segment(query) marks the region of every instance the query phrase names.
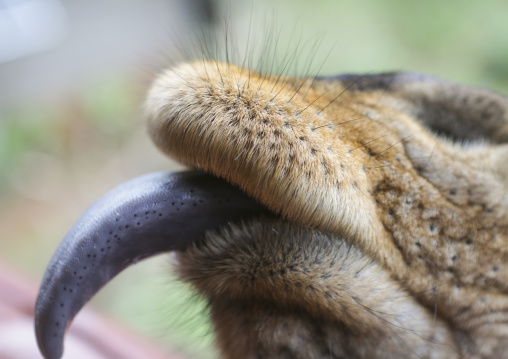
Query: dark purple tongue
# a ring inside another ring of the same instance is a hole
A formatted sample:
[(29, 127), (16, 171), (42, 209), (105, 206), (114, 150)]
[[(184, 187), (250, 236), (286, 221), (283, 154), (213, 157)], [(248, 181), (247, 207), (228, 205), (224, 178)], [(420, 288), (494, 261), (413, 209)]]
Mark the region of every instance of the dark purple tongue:
[(140, 260), (159, 253), (183, 249), (201, 236), (208, 230), (214, 229), (228, 222), (259, 215), (268, 211), (236, 188), (224, 181), (200, 172), (184, 172), (180, 173), (158, 173), (142, 176), (121, 185), (107, 194), (90, 207), (74, 225), (61, 242), (47, 267), (37, 299), (35, 309), (35, 330), (40, 351), (46, 359), (55, 359), (62, 357), (64, 333), (69, 323), (88, 300), (116, 275), (130, 265)]

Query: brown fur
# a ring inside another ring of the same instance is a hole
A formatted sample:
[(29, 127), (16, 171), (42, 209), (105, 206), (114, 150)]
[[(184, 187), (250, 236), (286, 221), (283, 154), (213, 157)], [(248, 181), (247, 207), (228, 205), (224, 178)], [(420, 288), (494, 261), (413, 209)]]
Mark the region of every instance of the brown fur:
[[(261, 75), (229, 64), (202, 62), (181, 65), (164, 73), (154, 84), (147, 101), (150, 134), (159, 148), (174, 158), (234, 183), (289, 222), (273, 222), (262, 219), (212, 235), (180, 256), (182, 276), (208, 298), (221, 347), (227, 358), (313, 358), (507, 358), (508, 350), (508, 101), (500, 95), (419, 75), (404, 74), (318, 79), (299, 79)], [(455, 138), (455, 142), (434, 135), (429, 128)], [(458, 140), (478, 140), (477, 144), (461, 145)]]

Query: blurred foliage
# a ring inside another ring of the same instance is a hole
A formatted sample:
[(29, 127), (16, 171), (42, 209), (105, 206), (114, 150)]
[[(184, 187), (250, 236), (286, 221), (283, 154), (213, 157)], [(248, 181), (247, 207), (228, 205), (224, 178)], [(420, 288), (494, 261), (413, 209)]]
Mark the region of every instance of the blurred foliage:
[[(508, 2), (501, 0), (489, 0), (481, 2), (470, 0), (444, 2), (435, 0), (420, 2), (397, 0), (368, 0), (360, 1), (322, 0), (318, 1), (292, 0), (244, 2), (238, 2), (223, 0), (221, 4), (223, 24), (219, 24), (218, 41), (219, 53), (224, 53), (225, 33), (226, 24), (232, 24), (228, 35), (232, 57), (238, 63), (243, 63), (247, 52), (249, 60), (245, 63), (257, 64), (256, 59), (264, 57), (267, 63), (283, 64), (297, 47), (299, 59), (294, 62), (289, 74), (303, 74), (308, 59), (312, 56), (313, 72), (319, 70), (320, 75), (332, 75), (350, 72), (415, 71), (429, 73), (453, 80), (493, 88), (504, 93), (508, 90), (506, 38), (508, 34), (508, 22), (505, 15), (508, 11)], [(275, 47), (277, 51), (260, 54)], [(249, 51), (243, 51), (248, 41)]]
[(133, 96), (133, 91), (128, 89), (133, 85), (114, 77), (103, 77), (87, 85), (87, 90), (83, 95), (81, 102), (83, 106), (83, 117), (104, 136), (109, 136), (121, 138), (125, 137), (126, 131), (132, 130), (132, 124), (127, 120), (131, 119), (133, 113), (138, 113), (139, 99)]
[(20, 107), (9, 108), (5, 110), (0, 122), (0, 196), (5, 194), (12, 185), (13, 175), (19, 167), (25, 163), (25, 158), (31, 153), (40, 153), (55, 157), (64, 164), (72, 160), (74, 155), (100, 156), (116, 149), (127, 139), (140, 121), (133, 116), (139, 114), (140, 97), (133, 99), (134, 85), (118, 78), (106, 78), (97, 79), (86, 86), (82, 93), (73, 94), (59, 103), (47, 106), (32, 107), (30, 103)]
[(19, 165), (22, 155), (30, 149), (45, 149), (52, 145), (47, 139), (55, 136), (53, 129), (48, 125), (49, 112), (44, 110), (36, 111), (21, 111), (11, 110), (0, 120), (0, 195), (2, 195), (2, 190), (7, 190), (5, 184), (10, 173)]

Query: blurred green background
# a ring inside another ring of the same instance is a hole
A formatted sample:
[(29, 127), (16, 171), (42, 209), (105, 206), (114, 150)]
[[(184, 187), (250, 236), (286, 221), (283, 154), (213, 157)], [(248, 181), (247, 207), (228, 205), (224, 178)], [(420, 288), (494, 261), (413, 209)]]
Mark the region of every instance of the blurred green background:
[[(88, 1), (84, 2), (47, 0), (55, 7), (53, 20), (45, 24), (42, 16), (39, 35), (52, 24), (52, 33), (45, 37), (21, 38), (8, 46), (7, 40), (20, 36), (15, 28), (0, 27), (0, 86), (0, 261), (32, 278), (35, 286), (40, 281), (45, 267), (59, 241), (77, 218), (93, 201), (119, 183), (146, 172), (182, 168), (157, 152), (146, 135), (142, 119), (143, 98), (151, 80), (163, 67), (190, 56), (199, 59), (204, 45), (224, 58), (226, 32), (231, 57), (242, 64), (243, 59), (254, 68), (260, 63), (276, 69), (296, 50), (297, 57), (288, 70), (288, 74), (301, 74), (312, 59), (311, 73), (325, 75), (403, 70), (430, 73), (447, 79), (508, 93), (508, 2), (501, 0), (473, 1), (414, 1), (392, 0), (326, 1), (267, 0), (247, 1), (171, 0)], [(148, 260), (129, 269), (108, 285), (90, 304), (101, 312), (161, 343), (195, 358), (213, 358), (219, 355), (212, 348), (213, 339), (204, 304), (172, 276), (169, 261), (164, 256)], [(14, 2), (0, 7), (0, 19), (10, 16), (20, 22), (26, 14)]]

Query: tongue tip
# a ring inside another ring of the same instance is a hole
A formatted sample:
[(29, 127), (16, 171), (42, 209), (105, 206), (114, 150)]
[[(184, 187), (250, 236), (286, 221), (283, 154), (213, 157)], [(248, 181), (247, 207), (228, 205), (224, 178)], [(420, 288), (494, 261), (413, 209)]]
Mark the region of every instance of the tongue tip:
[(45, 359), (58, 359), (62, 357), (63, 351), (63, 340), (65, 329), (61, 330), (56, 330), (50, 327), (45, 321), (40, 318), (36, 317), (35, 322), (35, 332), (39, 349), (41, 353)]
[(50, 275), (46, 274), (41, 288), (46, 288), (48, 289), (39, 291), (36, 301), (34, 311), (34, 329), (38, 347), (42, 355), (46, 359), (58, 359), (62, 357), (65, 332), (73, 318), (72, 309), (68, 298), (63, 298), (58, 296), (58, 291), (61, 287), (52, 285), (53, 279), (56, 275), (50, 271)]
[(47, 346), (40, 343), (39, 344), (39, 349), (41, 353), (45, 359), (59, 359), (62, 357), (63, 351), (63, 345), (57, 346)]

